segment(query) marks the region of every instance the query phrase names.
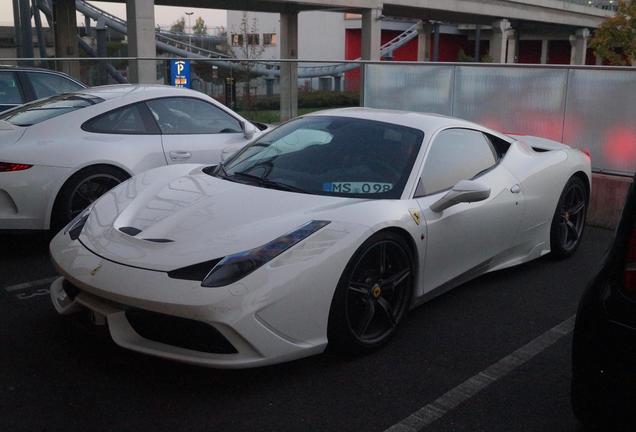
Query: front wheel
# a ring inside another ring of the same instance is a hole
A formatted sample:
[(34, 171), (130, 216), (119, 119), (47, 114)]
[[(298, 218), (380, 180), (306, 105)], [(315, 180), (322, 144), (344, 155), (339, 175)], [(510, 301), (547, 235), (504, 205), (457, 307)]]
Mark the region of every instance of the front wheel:
[(379, 232), (367, 239), (355, 253), (342, 274), (332, 301), (328, 327), (329, 346), (341, 352), (360, 353), (378, 348), (388, 342), (408, 312), (414, 283), (414, 269), (412, 253), (406, 241), (400, 236), (391, 232)]
[(579, 177), (570, 177), (561, 194), (552, 222), (550, 236), (550, 241), (552, 256), (558, 259), (567, 257), (573, 254), (579, 246), (585, 225), (588, 202), (587, 190), (583, 180)]

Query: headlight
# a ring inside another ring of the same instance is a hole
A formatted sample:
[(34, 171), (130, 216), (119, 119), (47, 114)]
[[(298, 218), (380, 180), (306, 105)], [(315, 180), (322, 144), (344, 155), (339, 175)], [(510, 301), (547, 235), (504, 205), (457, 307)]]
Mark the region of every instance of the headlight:
[(86, 222), (90, 214), (90, 207), (81, 212), (66, 226), (64, 230), (64, 234), (68, 233), (71, 239), (75, 240), (79, 237)]
[(246, 276), (288, 249), (330, 223), (329, 221), (310, 221), (294, 231), (284, 235), (262, 246), (246, 251), (224, 257), (207, 275), (203, 281), (201, 286), (208, 287), (218, 287), (227, 285), (237, 281)]

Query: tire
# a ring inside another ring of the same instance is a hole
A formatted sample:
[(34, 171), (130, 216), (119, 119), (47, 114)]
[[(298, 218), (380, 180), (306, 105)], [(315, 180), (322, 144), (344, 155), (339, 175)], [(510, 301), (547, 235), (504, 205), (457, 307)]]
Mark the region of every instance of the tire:
[(109, 166), (92, 166), (83, 169), (71, 176), (62, 187), (56, 198), (51, 216), (50, 230), (53, 235), (60, 230), (78, 214), (85, 208), (106, 192), (130, 177), (127, 174), (119, 169)]
[(584, 180), (577, 176), (573, 176), (567, 182), (561, 194), (551, 223), (550, 238), (551, 256), (556, 259), (562, 259), (571, 256), (579, 247), (584, 230), (589, 199)]
[(415, 270), (414, 259), (408, 244), (402, 236), (389, 231), (383, 231), (373, 235), (363, 243), (353, 255), (342, 274), (332, 300), (328, 325), (329, 348), (341, 353), (360, 354), (374, 350), (386, 344), (392, 337), (408, 312), (413, 291)]

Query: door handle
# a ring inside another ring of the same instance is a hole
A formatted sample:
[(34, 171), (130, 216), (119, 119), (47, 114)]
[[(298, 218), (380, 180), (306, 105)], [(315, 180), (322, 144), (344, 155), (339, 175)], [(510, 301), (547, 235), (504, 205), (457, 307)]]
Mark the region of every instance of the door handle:
[(170, 151), (169, 153), (170, 159), (175, 160), (186, 160), (190, 158), (191, 157), (191, 153), (187, 151)]
[(518, 183), (510, 187), (510, 192), (516, 194), (520, 193), (521, 189)]

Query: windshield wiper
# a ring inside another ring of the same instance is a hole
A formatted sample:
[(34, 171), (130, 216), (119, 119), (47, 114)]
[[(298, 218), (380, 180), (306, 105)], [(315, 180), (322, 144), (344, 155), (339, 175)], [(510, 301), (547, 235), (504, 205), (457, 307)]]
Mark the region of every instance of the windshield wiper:
[(265, 178), (244, 172), (238, 171), (227, 177), (237, 177), (251, 180), (255, 181), (259, 185), (263, 187), (282, 190), (303, 193), (308, 193), (305, 190), (297, 187)]

